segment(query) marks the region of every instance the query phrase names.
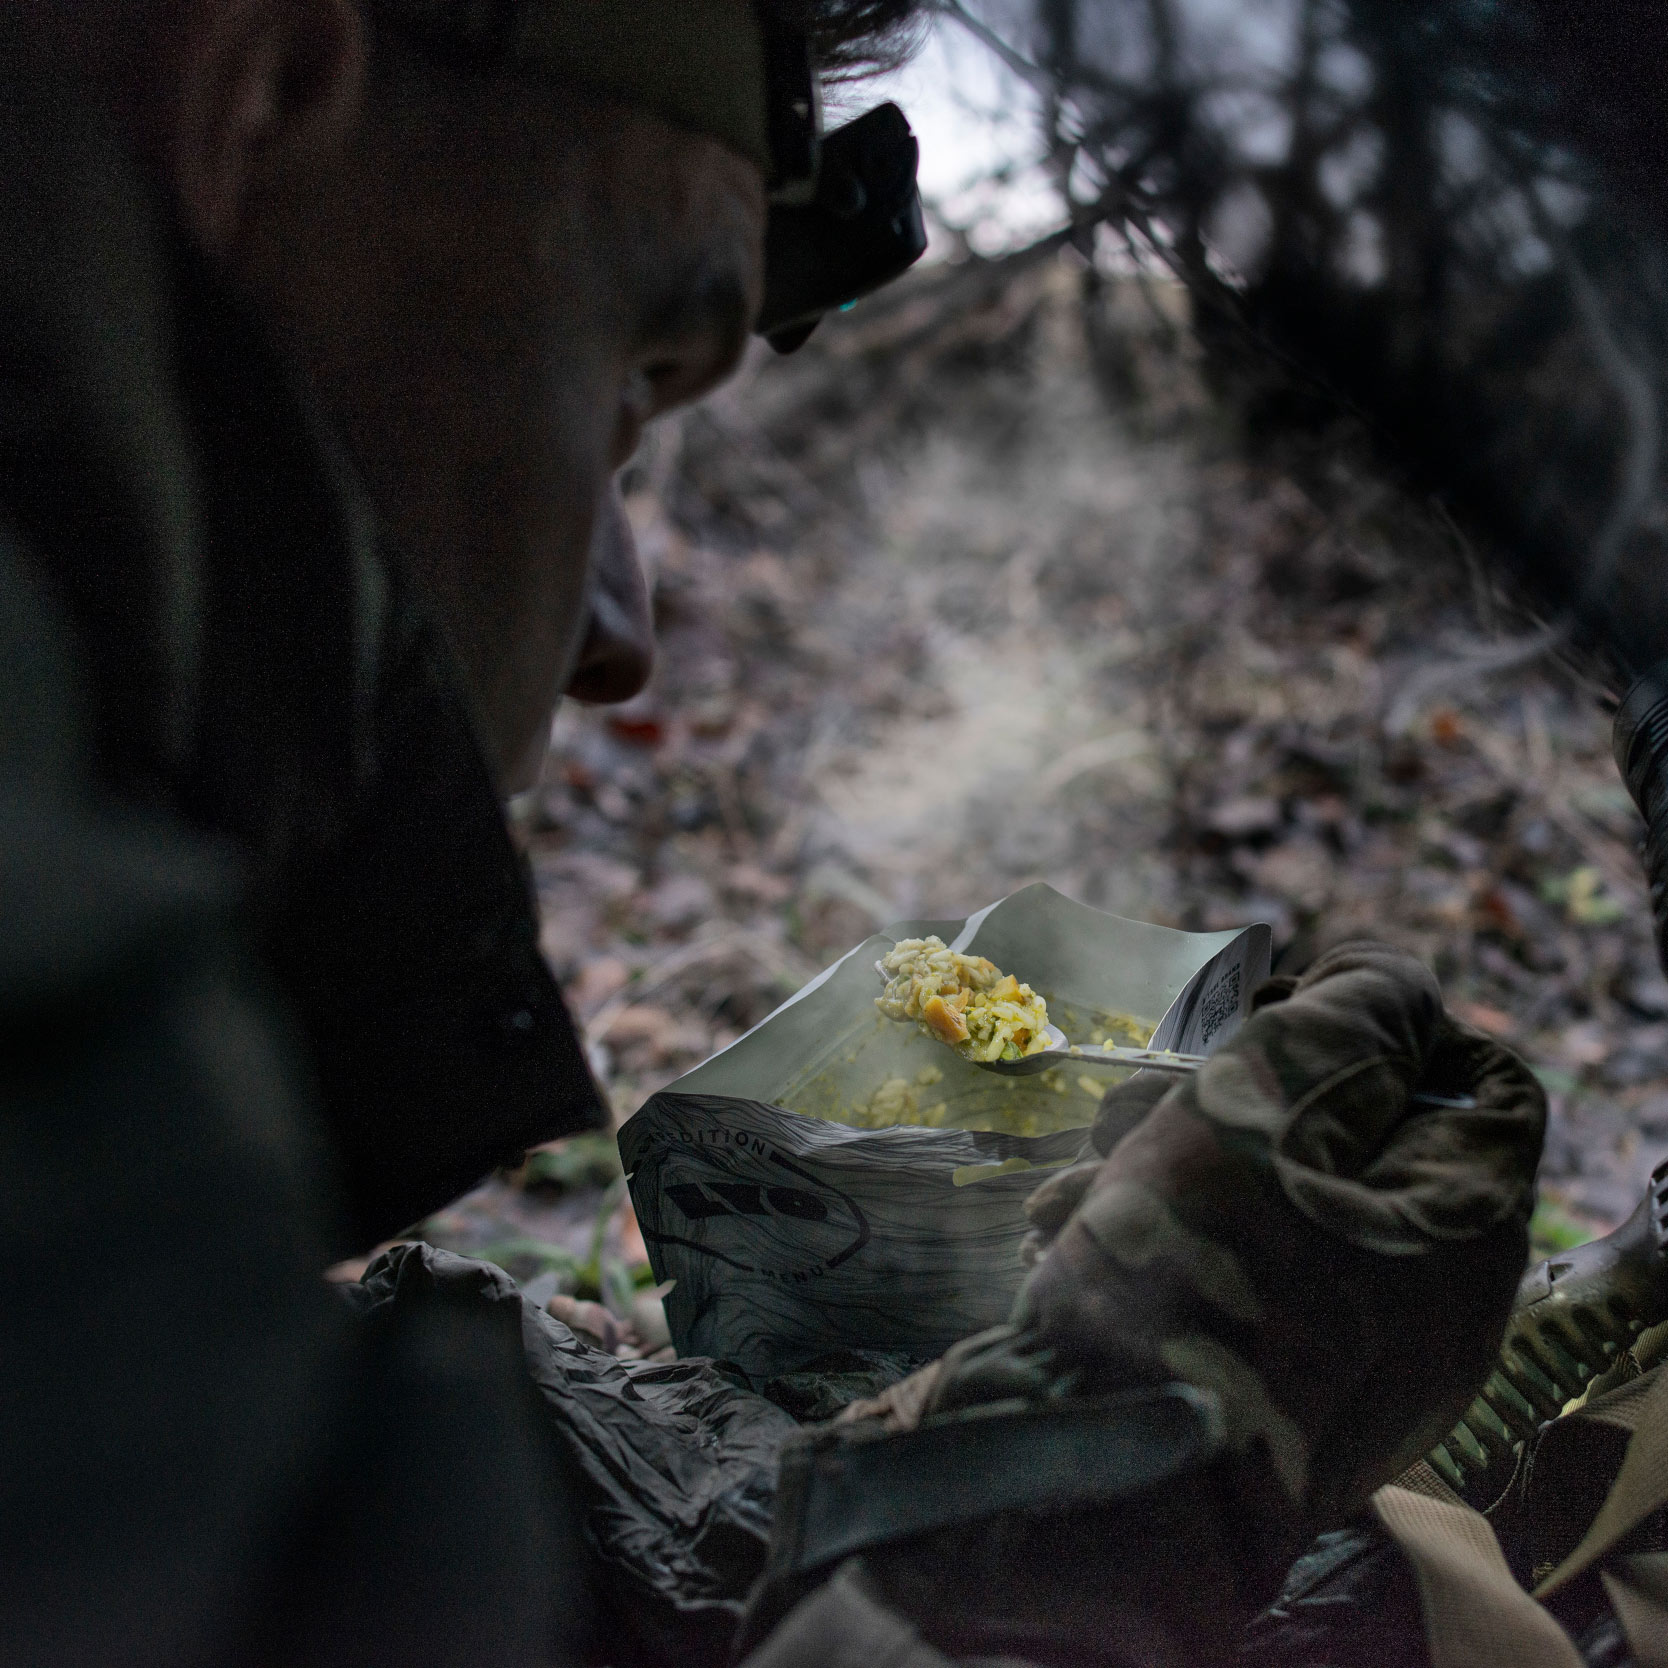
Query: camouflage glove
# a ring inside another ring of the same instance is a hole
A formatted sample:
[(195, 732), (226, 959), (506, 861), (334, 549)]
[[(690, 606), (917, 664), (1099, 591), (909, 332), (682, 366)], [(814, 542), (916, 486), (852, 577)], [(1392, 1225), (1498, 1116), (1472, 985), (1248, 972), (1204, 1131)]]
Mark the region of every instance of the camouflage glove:
[[(1280, 986), (1208, 1066), (1177, 1084), (1111, 1148), (1026, 1283), (1011, 1327), (967, 1342), (947, 1357), (931, 1398), (931, 1412), (1016, 1395), (1077, 1394), (1181, 1379), (1221, 1396), (1231, 1445), (1277, 1479), (1266, 1504), (1295, 1524), (1331, 1525), (1440, 1438), (1462, 1412), (1490, 1367), (1527, 1254), (1526, 1229), (1546, 1110), (1538, 1083), (1511, 1053), (1446, 1017), (1433, 977), (1409, 956), (1379, 945), (1350, 945), (1328, 954), (1290, 988)], [(1032, 1208), (1045, 1227), (1082, 1179), (1069, 1177)], [(1476, 1101), (1470, 1108), (1433, 1108), (1410, 1100), (1414, 1090)]]
[(1136, 1127), (1176, 1084), (1176, 1076), (1150, 1069), (1141, 1071), (1106, 1092), (1096, 1116), (1082, 1161), (1054, 1173), (1026, 1199), (1025, 1210), (1032, 1229), (1020, 1246), (1020, 1258), (1026, 1267), (1034, 1267), (1087, 1194), (1103, 1160), (1126, 1134)]
[[(1025, 1202), (1026, 1213), (1034, 1228), (1022, 1243), (1019, 1256), (1026, 1267), (1034, 1267), (1086, 1195), (1103, 1160), (1177, 1084), (1174, 1074), (1146, 1068), (1110, 1088), (1104, 1095), (1086, 1142), (1082, 1161), (1049, 1177)], [(1290, 996), (1299, 981), (1289, 975), (1266, 978), (1252, 995), (1252, 1011)]]

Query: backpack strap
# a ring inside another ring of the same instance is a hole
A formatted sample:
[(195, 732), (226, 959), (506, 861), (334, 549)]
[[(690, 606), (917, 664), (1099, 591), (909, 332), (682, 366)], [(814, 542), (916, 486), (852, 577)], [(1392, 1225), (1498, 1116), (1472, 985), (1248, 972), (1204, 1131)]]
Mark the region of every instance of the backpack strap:
[(1668, 1552), (1616, 1557), (1600, 1572), (1605, 1591), (1623, 1628), (1638, 1668), (1668, 1668)]
[(1475, 1510), (1392, 1484), (1379, 1490), (1371, 1501), (1376, 1517), (1412, 1564), (1418, 1582), (1433, 1668), (1582, 1668), (1581, 1657), (1563, 1629), (1514, 1579), (1489, 1522)]
[(1461, 1496), (1446, 1483), (1428, 1460), (1421, 1459), (1394, 1480), (1394, 1486), (1451, 1505), (1460, 1506), (1465, 1504)]
[(1644, 1378), (1632, 1381), (1585, 1409), (1584, 1414), (1632, 1429), (1619, 1474), (1581, 1543), (1534, 1589), (1537, 1599), (1556, 1592), (1603, 1558), (1646, 1518), (1668, 1504), (1668, 1373), (1659, 1367)]

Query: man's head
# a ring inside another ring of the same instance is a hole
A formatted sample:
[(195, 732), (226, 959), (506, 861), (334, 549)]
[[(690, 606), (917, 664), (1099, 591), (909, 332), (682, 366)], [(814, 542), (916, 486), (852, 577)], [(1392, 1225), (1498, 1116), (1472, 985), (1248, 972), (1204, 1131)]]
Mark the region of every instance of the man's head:
[[(394, 541), (414, 563), (453, 643), (503, 785), (525, 783), (561, 693), (598, 701), (625, 699), (647, 678), (652, 647), (646, 588), (613, 483), (648, 420), (707, 391), (734, 369), (759, 301), (767, 198), (761, 161), (719, 138), (551, 74), (481, 73), (436, 55), (365, 0), (107, 0), (90, 8), (110, 24), (88, 29), (86, 6), (35, 0), (62, 23), (121, 106), (175, 201), (185, 233), (224, 270), (291, 346), (325, 411), (343, 431)], [(791, 22), (809, 27), (827, 62), (848, 65), (910, 12), (909, 0), (807, 0)]]

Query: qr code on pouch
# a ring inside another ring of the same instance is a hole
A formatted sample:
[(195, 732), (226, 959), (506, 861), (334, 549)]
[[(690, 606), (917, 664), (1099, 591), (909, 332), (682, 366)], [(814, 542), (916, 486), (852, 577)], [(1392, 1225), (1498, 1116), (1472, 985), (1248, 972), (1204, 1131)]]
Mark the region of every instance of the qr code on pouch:
[(1203, 1043), (1207, 1048), (1215, 1033), (1238, 1013), (1240, 1001), (1240, 967), (1233, 966), (1204, 993), (1201, 1004), (1201, 1034)]

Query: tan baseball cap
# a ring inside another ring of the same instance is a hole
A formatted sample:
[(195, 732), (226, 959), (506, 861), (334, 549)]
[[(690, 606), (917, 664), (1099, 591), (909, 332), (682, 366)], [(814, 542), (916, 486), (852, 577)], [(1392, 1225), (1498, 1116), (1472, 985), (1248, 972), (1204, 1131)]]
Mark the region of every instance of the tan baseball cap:
[(717, 139), (758, 165), (779, 202), (801, 200), (814, 185), (821, 117), (805, 38), (769, 25), (750, 0), (370, 0), (373, 15), (468, 63), (584, 87), (649, 111), (673, 124)]

